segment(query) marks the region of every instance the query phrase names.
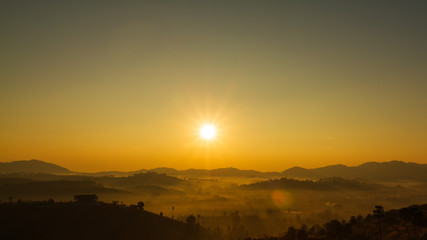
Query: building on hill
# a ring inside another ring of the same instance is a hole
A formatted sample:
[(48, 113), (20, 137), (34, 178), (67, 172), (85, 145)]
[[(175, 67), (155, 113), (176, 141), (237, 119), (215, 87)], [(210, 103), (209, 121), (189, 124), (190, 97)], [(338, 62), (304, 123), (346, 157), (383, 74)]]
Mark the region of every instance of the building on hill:
[(85, 203), (83, 204), (92, 203), (96, 203), (98, 199), (97, 195), (95, 194), (79, 194), (74, 196), (74, 201), (77, 203)]

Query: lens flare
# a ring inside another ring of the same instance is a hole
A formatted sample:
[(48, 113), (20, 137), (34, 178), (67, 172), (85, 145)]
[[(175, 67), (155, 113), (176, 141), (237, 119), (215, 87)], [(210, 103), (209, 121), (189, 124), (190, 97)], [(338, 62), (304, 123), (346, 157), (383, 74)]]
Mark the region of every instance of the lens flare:
[(289, 193), (282, 190), (276, 190), (272, 192), (271, 197), (273, 202), (277, 207), (282, 208), (287, 208), (291, 207), (292, 203), (291, 195)]

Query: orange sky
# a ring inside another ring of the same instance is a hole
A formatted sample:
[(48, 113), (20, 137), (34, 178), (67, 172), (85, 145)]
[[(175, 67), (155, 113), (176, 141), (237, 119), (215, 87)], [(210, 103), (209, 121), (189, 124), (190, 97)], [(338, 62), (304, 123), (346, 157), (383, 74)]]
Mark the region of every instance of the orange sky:
[[(339, 163), (355, 165), (368, 161), (400, 160), (427, 163), (427, 54), (426, 3), (388, 2), (388, 5), (355, 2), (327, 1), (306, 3), (257, 1), (178, 4), (174, 2), (140, 2), (42, 3), (29, 2), (8, 2), (0, 11), (1, 46), (0, 65), (0, 162), (34, 158), (55, 163), (76, 171), (127, 170), (165, 166), (181, 169), (200, 168), (234, 167), (267, 171), (280, 171), (292, 166), (315, 167)], [(218, 135), (214, 142), (207, 143), (199, 140), (198, 131), (203, 122), (217, 125)]]

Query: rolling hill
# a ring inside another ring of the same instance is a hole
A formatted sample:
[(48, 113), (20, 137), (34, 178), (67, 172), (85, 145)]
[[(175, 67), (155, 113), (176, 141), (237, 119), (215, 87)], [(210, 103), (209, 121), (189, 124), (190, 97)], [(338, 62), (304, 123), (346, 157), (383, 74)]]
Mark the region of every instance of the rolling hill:
[(34, 160), (24, 160), (8, 162), (0, 162), (0, 174), (15, 173), (40, 173), (63, 174), (69, 174), (72, 172), (67, 169), (58, 165), (37, 160), (33, 159)]
[(50, 239), (54, 240), (59, 239), (69, 240), (82, 239), (99, 239), (106, 240), (125, 239), (168, 240), (175, 239), (180, 240), (184, 239), (193, 240), (202, 239), (207, 240), (222, 239), (219, 234), (210, 231), (200, 226), (196, 221), (194, 216), (187, 218), (185, 222), (179, 221), (165, 217), (140, 209), (135, 205), (131, 206), (108, 204), (100, 202), (93, 204), (66, 203), (62, 202), (57, 203), (53, 202), (44, 201), (42, 202), (0, 203), (0, 208), (2, 215), (0, 222), (2, 229), (0, 233), (0, 239), (41, 239), (46, 240)]
[(293, 189), (298, 190), (329, 191), (341, 191), (345, 190), (360, 191), (378, 191), (387, 187), (377, 184), (365, 183), (353, 180), (350, 180), (337, 177), (329, 178), (315, 180), (300, 180), (289, 178), (285, 178), (263, 181), (241, 186), (241, 188), (246, 189), (257, 189), (261, 190), (276, 189)]

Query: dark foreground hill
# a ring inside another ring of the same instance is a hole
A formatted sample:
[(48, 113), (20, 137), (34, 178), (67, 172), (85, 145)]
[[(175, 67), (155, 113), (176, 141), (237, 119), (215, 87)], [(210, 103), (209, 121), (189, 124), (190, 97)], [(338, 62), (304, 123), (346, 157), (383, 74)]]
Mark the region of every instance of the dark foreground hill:
[(53, 239), (72, 240), (113, 240), (124, 239), (131, 240), (135, 239), (154, 240), (168, 240), (217, 239), (214, 234), (199, 226), (194, 216), (189, 216), (186, 223), (181, 222), (145, 211), (135, 206), (126, 206), (102, 203), (84, 204), (75, 203), (71, 202), (67, 203), (56, 203), (52, 202), (40, 202), (6, 203), (0, 204), (0, 210), (1, 214), (0, 223), (0, 239), (32, 239), (36, 240), (40, 239), (47, 240)]
[[(408, 207), (395, 210), (385, 211), (382, 206), (375, 206), (373, 213), (363, 217), (360, 215), (356, 217), (352, 216), (348, 221), (333, 220), (325, 223), (323, 226), (317, 225), (310, 227), (303, 225), (299, 228), (289, 227), (283, 236), (276, 237), (259, 238), (255, 240), (427, 240), (427, 204), (422, 205), (413, 205)], [(251, 240), (250, 238), (245, 240)]]

